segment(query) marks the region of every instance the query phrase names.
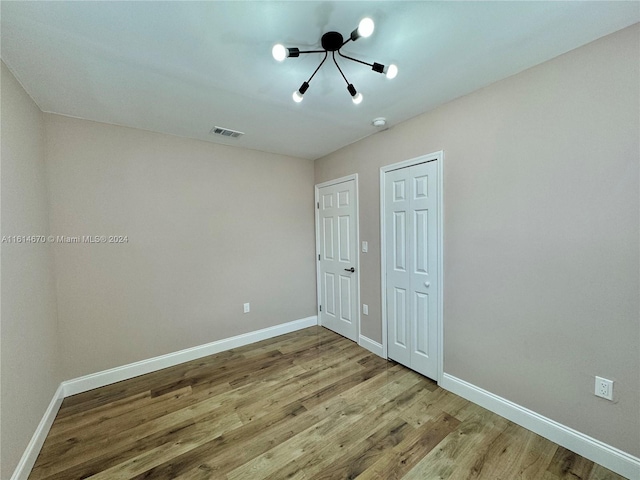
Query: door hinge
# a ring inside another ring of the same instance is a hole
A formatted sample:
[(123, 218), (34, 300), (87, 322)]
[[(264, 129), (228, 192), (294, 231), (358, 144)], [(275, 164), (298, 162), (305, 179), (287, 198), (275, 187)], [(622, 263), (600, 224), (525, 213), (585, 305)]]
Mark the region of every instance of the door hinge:
[(317, 207), (319, 210), (319, 202), (317, 202)]
[(322, 307), (320, 304), (319, 309), (320, 313), (322, 311)]
[(321, 259), (320, 254), (318, 254), (318, 259), (320, 262)]

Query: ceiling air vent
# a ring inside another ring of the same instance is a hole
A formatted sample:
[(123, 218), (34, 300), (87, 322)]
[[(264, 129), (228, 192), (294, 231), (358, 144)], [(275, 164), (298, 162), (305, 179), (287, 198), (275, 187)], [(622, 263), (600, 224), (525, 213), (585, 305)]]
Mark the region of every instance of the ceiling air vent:
[(244, 133), (244, 132), (237, 131), (222, 127), (216, 126), (210, 131), (210, 134), (220, 135), (220, 136), (232, 138), (237, 138), (245, 134)]

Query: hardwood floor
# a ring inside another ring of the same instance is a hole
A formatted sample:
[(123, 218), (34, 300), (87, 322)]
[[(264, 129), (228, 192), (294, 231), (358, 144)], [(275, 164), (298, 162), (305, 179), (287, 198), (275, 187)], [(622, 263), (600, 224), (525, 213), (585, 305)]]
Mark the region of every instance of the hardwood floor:
[(29, 479), (230, 479), (469, 479), (612, 480), (624, 478), (492, 413), (438, 387), (435, 383), (397, 364), (383, 360), (342, 337), (318, 326), (65, 398)]

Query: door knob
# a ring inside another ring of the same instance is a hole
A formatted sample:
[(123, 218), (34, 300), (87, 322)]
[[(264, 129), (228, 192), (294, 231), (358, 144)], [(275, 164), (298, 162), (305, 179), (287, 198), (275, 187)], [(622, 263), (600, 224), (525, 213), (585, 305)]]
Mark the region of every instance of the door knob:
[(426, 288), (430, 287), (430, 281), (429, 283), (428, 281), (424, 283), (425, 287), (428, 287)]
[(352, 272), (352, 273), (355, 272), (355, 268), (353, 267), (349, 268), (351, 269), (344, 269), (345, 271)]

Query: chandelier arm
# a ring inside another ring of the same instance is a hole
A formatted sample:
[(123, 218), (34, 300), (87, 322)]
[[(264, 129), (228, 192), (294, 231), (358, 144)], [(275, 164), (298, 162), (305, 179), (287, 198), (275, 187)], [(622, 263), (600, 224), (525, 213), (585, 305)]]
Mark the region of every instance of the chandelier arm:
[(297, 53), (301, 54), (316, 53), (326, 53), (326, 50), (310, 50), (308, 51), (300, 51)]
[(372, 67), (374, 65), (363, 61), (343, 54), (339, 51), (338, 50), (338, 54), (342, 57), (349, 60), (366, 65)]
[[(318, 66), (311, 76), (307, 81), (307, 83), (310, 83), (312, 79), (323, 64), (327, 58), (328, 54), (328, 52), (324, 51), (325, 55), (323, 59)], [(301, 53), (303, 53), (302, 51)]]
[(351, 85), (350, 84), (346, 77), (339, 66), (335, 58), (335, 52), (333, 52), (333, 60), (336, 66), (341, 74), (347, 85)]

